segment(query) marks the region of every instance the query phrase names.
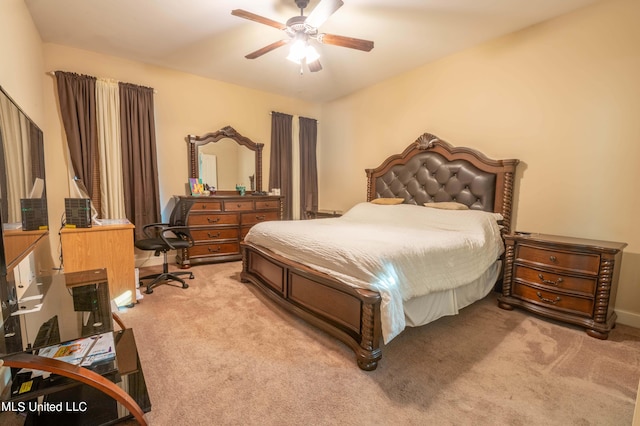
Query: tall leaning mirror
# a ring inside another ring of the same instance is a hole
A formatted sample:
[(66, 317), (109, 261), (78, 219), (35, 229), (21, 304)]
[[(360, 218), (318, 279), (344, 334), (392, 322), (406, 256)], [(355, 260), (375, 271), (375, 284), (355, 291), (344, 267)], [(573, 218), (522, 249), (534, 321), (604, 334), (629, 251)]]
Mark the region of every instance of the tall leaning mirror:
[(217, 193), (235, 193), (237, 185), (246, 187), (249, 191), (262, 192), (262, 150), (264, 145), (253, 141), (237, 132), (234, 128), (227, 126), (217, 131), (200, 136), (191, 135), (187, 137), (189, 145), (189, 178), (200, 178), (203, 183), (215, 188)]
[[(1, 86), (0, 88), (0, 215), (2, 220), (3, 249), (1, 254), (3, 268), (10, 266), (38, 239), (39, 235), (45, 233), (47, 228), (43, 132), (18, 106)], [(37, 214), (38, 226), (31, 227), (32, 221), (26, 229), (23, 225), (23, 213), (28, 217)], [(45, 212), (34, 212), (32, 205), (44, 206)]]

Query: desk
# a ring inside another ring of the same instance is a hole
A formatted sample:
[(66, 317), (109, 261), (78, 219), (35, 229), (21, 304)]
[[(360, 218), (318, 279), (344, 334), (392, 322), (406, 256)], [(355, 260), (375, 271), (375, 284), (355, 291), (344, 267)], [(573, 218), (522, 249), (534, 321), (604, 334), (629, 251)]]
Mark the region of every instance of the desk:
[[(7, 343), (4, 347), (14, 349), (0, 354), (5, 367), (11, 367), (11, 378), (0, 394), (0, 424), (5, 424), (19, 412), (26, 414), (26, 424), (99, 425), (134, 416), (140, 424), (147, 424), (143, 413), (150, 410), (151, 407), (132, 329), (113, 331), (106, 269), (55, 275), (48, 281), (42, 279), (30, 285), (42, 293), (39, 299), (27, 289), (26, 298), (18, 301), (18, 311), (11, 315), (12, 319), (19, 318), (21, 325), (11, 330), (17, 339), (23, 329), (22, 347)], [(88, 340), (99, 335), (113, 336), (115, 351), (111, 355), (87, 361), (85, 367), (76, 365), (88, 358), (78, 359), (75, 364), (62, 361), (54, 357), (42, 357), (42, 349), (70, 341), (76, 343), (81, 339)], [(41, 376), (19, 371), (24, 368), (51, 373), (48, 377)], [(31, 309), (37, 305), (41, 305), (41, 309)]]
[(60, 233), (62, 246), (63, 266), (65, 273), (87, 270), (106, 268), (108, 277), (111, 300), (115, 300), (118, 306), (125, 306), (136, 302), (135, 259), (133, 234), (135, 226), (130, 224), (106, 225), (95, 225), (90, 228), (63, 228)]

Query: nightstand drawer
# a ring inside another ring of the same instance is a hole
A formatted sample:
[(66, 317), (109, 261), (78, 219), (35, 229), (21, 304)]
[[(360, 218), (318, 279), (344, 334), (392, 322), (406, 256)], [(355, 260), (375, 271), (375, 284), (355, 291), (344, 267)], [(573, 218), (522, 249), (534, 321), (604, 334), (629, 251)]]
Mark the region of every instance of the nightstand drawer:
[(556, 288), (584, 293), (593, 298), (596, 286), (596, 279), (578, 277), (566, 275), (557, 274), (546, 271), (537, 270), (521, 265), (515, 265), (514, 279), (525, 281), (528, 283), (549, 287), (551, 289)]
[(516, 254), (516, 260), (524, 261), (528, 263), (533, 263), (551, 267), (596, 275), (599, 273), (600, 256), (592, 254), (575, 253), (560, 251), (520, 244)]
[(577, 297), (533, 288), (519, 283), (514, 283), (513, 288), (513, 296), (517, 297), (536, 304), (549, 307), (554, 309), (567, 310), (577, 314), (589, 317), (593, 315), (593, 309), (594, 303), (593, 299)]
[(188, 223), (190, 226), (197, 225), (231, 225), (238, 224), (238, 214), (213, 214), (209, 215), (205, 214), (190, 214), (188, 219)]

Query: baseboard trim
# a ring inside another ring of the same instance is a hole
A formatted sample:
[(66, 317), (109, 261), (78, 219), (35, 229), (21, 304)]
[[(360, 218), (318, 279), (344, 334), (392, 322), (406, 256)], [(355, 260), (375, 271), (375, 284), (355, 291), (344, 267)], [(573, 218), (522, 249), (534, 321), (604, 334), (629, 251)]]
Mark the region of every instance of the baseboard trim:
[(617, 323), (629, 326), (636, 328), (640, 328), (640, 314), (632, 312), (616, 309), (615, 311), (617, 315)]

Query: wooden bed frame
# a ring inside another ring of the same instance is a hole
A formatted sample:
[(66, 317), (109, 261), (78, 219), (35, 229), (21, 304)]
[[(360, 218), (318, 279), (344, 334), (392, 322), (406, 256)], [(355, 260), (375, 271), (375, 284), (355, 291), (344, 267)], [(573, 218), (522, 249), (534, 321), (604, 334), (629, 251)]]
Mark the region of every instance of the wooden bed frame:
[[(514, 175), (518, 160), (493, 160), (470, 148), (455, 148), (431, 134), (425, 133), (405, 149), (403, 153), (389, 157), (376, 169), (367, 169), (367, 201), (378, 198), (403, 197), (406, 203), (419, 204), (427, 202), (454, 201), (467, 204), (470, 208), (501, 213), (504, 219), (502, 224), (504, 233), (509, 233), (511, 226)], [(330, 276), (278, 255), (263, 247), (243, 242), (241, 246), (243, 265), (240, 279), (244, 282), (251, 282), (271, 299), (284, 308), (347, 344), (355, 352), (357, 364), (362, 370), (374, 370), (381, 358), (379, 343), (381, 338), (380, 294), (374, 291), (352, 287)]]

